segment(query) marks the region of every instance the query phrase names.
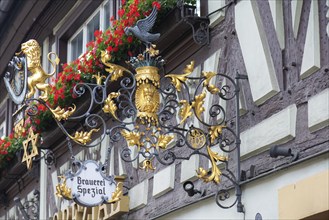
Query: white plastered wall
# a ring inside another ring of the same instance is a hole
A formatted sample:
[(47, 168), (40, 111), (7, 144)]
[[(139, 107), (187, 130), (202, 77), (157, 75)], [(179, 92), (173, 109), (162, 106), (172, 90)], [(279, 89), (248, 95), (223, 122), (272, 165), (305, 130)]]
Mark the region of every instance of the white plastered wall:
[[(242, 187), (242, 202), (245, 207), (246, 212), (245, 215), (245, 219), (255, 219), (256, 214), (260, 213), (263, 219), (278, 219), (278, 190), (283, 187), (294, 183), (322, 172), (328, 170), (328, 164), (329, 162), (328, 157), (322, 156), (316, 159), (305, 162), (285, 170), (252, 182)], [(209, 198), (171, 213), (158, 219), (235, 219), (244, 219), (243, 214), (236, 211), (236, 206), (229, 209), (222, 209), (216, 205), (214, 197)], [(235, 198), (232, 194), (230, 199)]]

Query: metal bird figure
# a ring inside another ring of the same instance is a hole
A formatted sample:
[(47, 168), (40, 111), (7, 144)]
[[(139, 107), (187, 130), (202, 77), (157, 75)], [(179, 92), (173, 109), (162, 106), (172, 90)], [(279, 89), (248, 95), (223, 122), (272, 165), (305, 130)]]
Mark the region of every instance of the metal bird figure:
[(147, 47), (155, 41), (160, 37), (160, 33), (151, 34), (149, 32), (154, 25), (157, 15), (157, 11), (156, 7), (153, 7), (153, 9), (149, 16), (145, 18), (138, 21), (134, 27), (126, 27), (124, 30), (126, 35), (128, 35), (130, 32), (136, 37), (143, 42), (146, 46)]

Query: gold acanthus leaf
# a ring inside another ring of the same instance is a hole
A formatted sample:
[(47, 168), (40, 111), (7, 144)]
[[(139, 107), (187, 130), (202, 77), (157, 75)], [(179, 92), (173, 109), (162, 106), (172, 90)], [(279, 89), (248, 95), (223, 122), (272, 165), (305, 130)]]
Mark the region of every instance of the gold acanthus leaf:
[(141, 145), (140, 138), (141, 140), (141, 133), (139, 132), (133, 132), (135, 131), (130, 132), (126, 130), (122, 130), (121, 133), (122, 135), (126, 140), (129, 146), (135, 146), (135, 145), (139, 148)]
[(205, 182), (209, 182), (214, 181), (217, 185), (220, 181), (220, 178), (221, 172), (216, 163), (218, 161), (227, 161), (227, 157), (218, 155), (219, 154), (210, 150), (209, 146), (207, 146), (207, 149), (209, 157), (210, 157), (212, 166), (211, 173), (210, 175), (207, 175), (208, 173), (205, 169), (201, 167), (196, 171), (197, 173), (197, 177), (201, 179)]
[(215, 139), (219, 137), (219, 136), (222, 132), (223, 131), (221, 130), (227, 126), (221, 125), (217, 125), (219, 126), (211, 126), (209, 129), (209, 134), (211, 139), (211, 143), (214, 143)]
[(112, 194), (112, 198), (106, 202), (110, 203), (114, 203), (119, 201), (119, 199), (120, 201), (123, 195), (122, 189), (123, 187), (123, 183), (121, 182), (120, 181), (117, 185), (116, 189)]
[(61, 179), (61, 182), (60, 183), (56, 185), (56, 191), (55, 195), (60, 198), (63, 197), (67, 199), (72, 199), (72, 193), (70, 188), (66, 186), (66, 180), (65, 176), (59, 176), (57, 177)]
[(188, 76), (193, 72), (194, 68), (194, 61), (191, 61), (191, 63), (187, 65), (186, 66), (184, 69), (184, 74), (176, 75), (178, 74), (170, 74), (166, 75), (166, 77), (171, 78), (172, 83), (175, 87), (178, 92), (182, 91), (181, 90), (182, 83), (185, 83), (188, 78), (186, 77)]
[(103, 108), (101, 109), (106, 113), (110, 113), (117, 121), (118, 119), (115, 113), (117, 109), (117, 107), (113, 99), (117, 98), (120, 94), (121, 93), (111, 92), (108, 96), (106, 100), (105, 99), (105, 104)]
[(215, 94), (219, 92), (220, 91), (215, 85), (211, 84), (210, 83), (211, 79), (215, 76), (216, 76), (216, 73), (212, 72), (208, 72), (204, 71), (202, 73), (205, 78), (206, 78), (204, 82), (203, 83), (203, 87), (206, 87), (208, 91), (212, 94)]
[(160, 134), (162, 135), (159, 135), (158, 139), (157, 146), (163, 149), (166, 149), (167, 145), (171, 142), (172, 139), (173, 141), (174, 136), (172, 135), (166, 135)]
[(195, 99), (192, 103), (192, 107), (193, 105), (196, 114), (198, 118), (201, 118), (201, 113), (205, 111), (205, 108), (203, 107), (205, 96), (206, 98), (206, 93), (205, 91), (203, 92), (199, 95), (195, 96)]
[(110, 55), (106, 52), (105, 51), (101, 51), (101, 60), (104, 65), (108, 67), (109, 68), (105, 68), (105, 69), (108, 73), (112, 74), (110, 79), (111, 81), (115, 81), (119, 78), (123, 76), (123, 72), (126, 71), (126, 72), (130, 72), (129, 70), (123, 67), (112, 63), (109, 63), (106, 61), (110, 59)]
[(60, 121), (62, 120), (66, 120), (75, 112), (76, 108), (76, 107), (73, 103), (73, 107), (69, 107), (67, 111), (64, 110), (66, 109), (59, 107), (61, 106), (59, 106), (54, 109), (49, 108), (51, 109), (50, 110), (54, 116), (56, 120)]
[(187, 100), (182, 100), (179, 102), (182, 106), (179, 112), (179, 117), (180, 115), (181, 120), (180, 124), (183, 124), (185, 120), (193, 114), (192, 109), (193, 106), (188, 103)]
[(92, 129), (88, 132), (84, 132), (84, 131), (79, 132), (75, 132), (75, 133), (74, 137), (69, 136), (73, 139), (73, 140), (77, 142), (85, 145), (89, 142), (91, 141), (91, 136), (93, 132), (97, 132), (100, 130), (98, 129)]

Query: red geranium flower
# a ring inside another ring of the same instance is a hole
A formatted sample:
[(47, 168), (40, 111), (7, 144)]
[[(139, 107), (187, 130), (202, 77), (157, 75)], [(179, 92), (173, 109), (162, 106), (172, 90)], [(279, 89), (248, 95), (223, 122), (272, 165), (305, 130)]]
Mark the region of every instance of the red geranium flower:
[(152, 6), (157, 8), (158, 12), (161, 8), (161, 4), (159, 2), (155, 1), (152, 3)]

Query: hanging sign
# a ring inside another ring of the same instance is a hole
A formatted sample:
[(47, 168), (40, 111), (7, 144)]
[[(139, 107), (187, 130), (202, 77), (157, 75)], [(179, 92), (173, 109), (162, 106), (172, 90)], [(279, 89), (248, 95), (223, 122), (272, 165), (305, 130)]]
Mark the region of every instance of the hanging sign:
[(76, 173), (70, 170), (63, 176), (58, 177), (61, 179), (60, 183), (56, 186), (57, 196), (62, 197), (69, 200), (73, 200), (80, 205), (87, 207), (91, 207), (99, 205), (105, 203), (110, 203), (118, 199), (113, 198), (117, 195), (122, 194), (121, 190), (118, 188), (113, 176), (105, 176), (102, 165), (98, 165), (94, 160), (88, 160), (83, 162), (77, 161), (76, 160), (73, 164), (78, 167)]

